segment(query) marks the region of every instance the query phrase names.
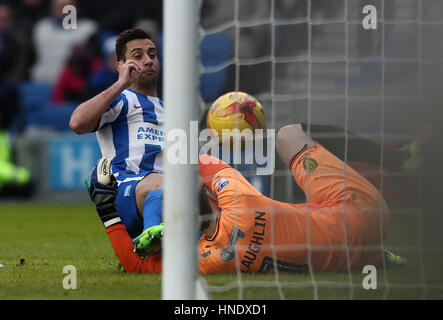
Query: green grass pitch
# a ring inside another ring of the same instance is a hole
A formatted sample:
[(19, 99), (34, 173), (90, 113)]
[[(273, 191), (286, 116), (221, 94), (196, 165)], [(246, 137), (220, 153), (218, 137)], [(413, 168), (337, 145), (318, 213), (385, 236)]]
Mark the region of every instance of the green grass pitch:
[[(0, 204), (0, 265), (0, 300), (11, 299), (35, 299), (39, 300), (68, 299), (161, 299), (161, 276), (146, 274), (126, 274), (118, 272), (116, 266), (118, 261), (92, 205), (46, 204), (10, 204)], [(266, 275), (218, 275), (204, 276), (211, 288), (212, 299), (315, 299), (443, 299), (443, 236), (441, 230), (441, 220), (434, 214), (424, 214), (419, 220), (415, 211), (411, 209), (410, 213), (393, 214), (387, 248), (395, 248), (395, 252), (401, 255), (409, 261), (407, 267), (400, 270), (377, 271), (377, 290), (363, 290), (362, 283), (365, 274), (357, 272), (350, 273), (295, 274)], [(62, 272), (65, 265), (74, 265), (77, 271), (77, 289), (63, 289), (63, 279), (68, 275)]]

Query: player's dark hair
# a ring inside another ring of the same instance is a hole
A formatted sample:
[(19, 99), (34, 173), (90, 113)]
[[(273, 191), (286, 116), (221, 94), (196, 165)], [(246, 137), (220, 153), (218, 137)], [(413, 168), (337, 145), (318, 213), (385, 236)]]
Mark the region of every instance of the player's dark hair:
[(207, 194), (208, 190), (207, 188), (202, 188), (200, 192), (199, 199), (199, 207), (200, 213), (199, 217), (200, 219), (200, 231), (204, 230), (208, 228), (210, 224), (210, 219), (208, 219), (208, 215), (212, 215), (212, 210), (211, 206), (209, 202), (210, 201)]
[(145, 31), (141, 29), (137, 28), (132, 28), (134, 29), (128, 29), (120, 33), (116, 41), (115, 50), (117, 56), (117, 60), (120, 61), (126, 61), (125, 52), (126, 54), (126, 44), (131, 41), (133, 40), (140, 39), (147, 39), (152, 40), (151, 36)]

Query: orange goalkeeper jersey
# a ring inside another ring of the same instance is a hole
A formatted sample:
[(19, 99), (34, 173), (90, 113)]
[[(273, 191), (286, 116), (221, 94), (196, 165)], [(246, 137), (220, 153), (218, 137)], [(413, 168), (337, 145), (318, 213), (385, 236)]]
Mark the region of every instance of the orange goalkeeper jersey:
[(282, 271), (301, 272), (308, 270), (309, 265), (315, 271), (335, 271), (344, 270), (348, 267), (359, 268), (367, 264), (380, 264), (382, 257), (381, 240), (385, 236), (389, 221), (389, 214), (385, 203), (378, 192), (368, 181), (321, 146), (317, 145), (305, 151), (294, 160), (291, 170), (296, 181), (306, 194), (309, 203), (296, 205), (273, 200), (261, 194), (236, 170), (221, 162), (217, 165), (200, 166), (200, 172), (217, 197), (221, 213), (218, 218), (216, 231), (211, 238), (203, 237), (199, 244), (200, 257), (199, 269), (201, 273), (224, 273), (235, 272), (238, 268), (244, 272), (267, 272), (277, 268)]
[[(237, 171), (219, 159), (206, 155), (199, 157), (200, 174), (205, 185), (211, 189), (218, 199), (218, 205), (221, 210), (217, 223), (216, 231), (210, 238), (204, 237), (200, 239), (199, 246), (200, 259), (199, 264), (199, 273), (232, 273), (239, 269), (244, 272), (272, 272), (275, 268), (288, 272), (300, 272), (307, 271), (310, 265), (313, 271), (341, 271), (349, 268), (361, 268), (366, 264), (378, 265), (382, 258), (382, 242), (389, 226), (389, 213), (384, 200), (372, 184), (321, 146), (317, 145), (301, 153), (292, 164), (291, 171), (297, 183), (305, 192), (308, 202), (304, 204), (290, 204), (273, 200), (261, 194)], [(156, 273), (161, 272), (161, 255), (156, 255), (143, 259), (133, 252), (132, 241), (122, 224), (117, 224), (106, 229), (119, 260), (128, 272), (141, 272)]]

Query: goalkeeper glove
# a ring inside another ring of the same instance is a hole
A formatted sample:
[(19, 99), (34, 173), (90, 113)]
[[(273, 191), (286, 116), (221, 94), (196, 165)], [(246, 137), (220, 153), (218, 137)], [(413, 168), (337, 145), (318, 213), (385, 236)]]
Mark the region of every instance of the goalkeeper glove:
[(115, 202), (117, 194), (117, 182), (111, 173), (111, 162), (109, 159), (101, 158), (85, 180), (85, 184), (90, 196), (91, 200), (95, 203), (97, 212), (105, 228), (121, 222)]

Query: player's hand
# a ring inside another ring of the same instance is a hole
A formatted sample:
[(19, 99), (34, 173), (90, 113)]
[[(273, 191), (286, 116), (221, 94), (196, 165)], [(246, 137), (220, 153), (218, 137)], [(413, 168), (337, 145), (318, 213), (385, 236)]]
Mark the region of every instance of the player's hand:
[(88, 176), (85, 180), (85, 184), (89, 193), (91, 200), (95, 203), (97, 212), (105, 228), (121, 222), (115, 202), (117, 195), (117, 183), (111, 173), (111, 163), (109, 159), (102, 158), (98, 161), (97, 165), (93, 168)]
[(141, 69), (137, 62), (133, 60), (127, 60), (124, 64), (120, 65), (118, 69), (119, 75), (118, 82), (125, 88), (130, 87), (134, 80), (134, 73), (140, 73)]

